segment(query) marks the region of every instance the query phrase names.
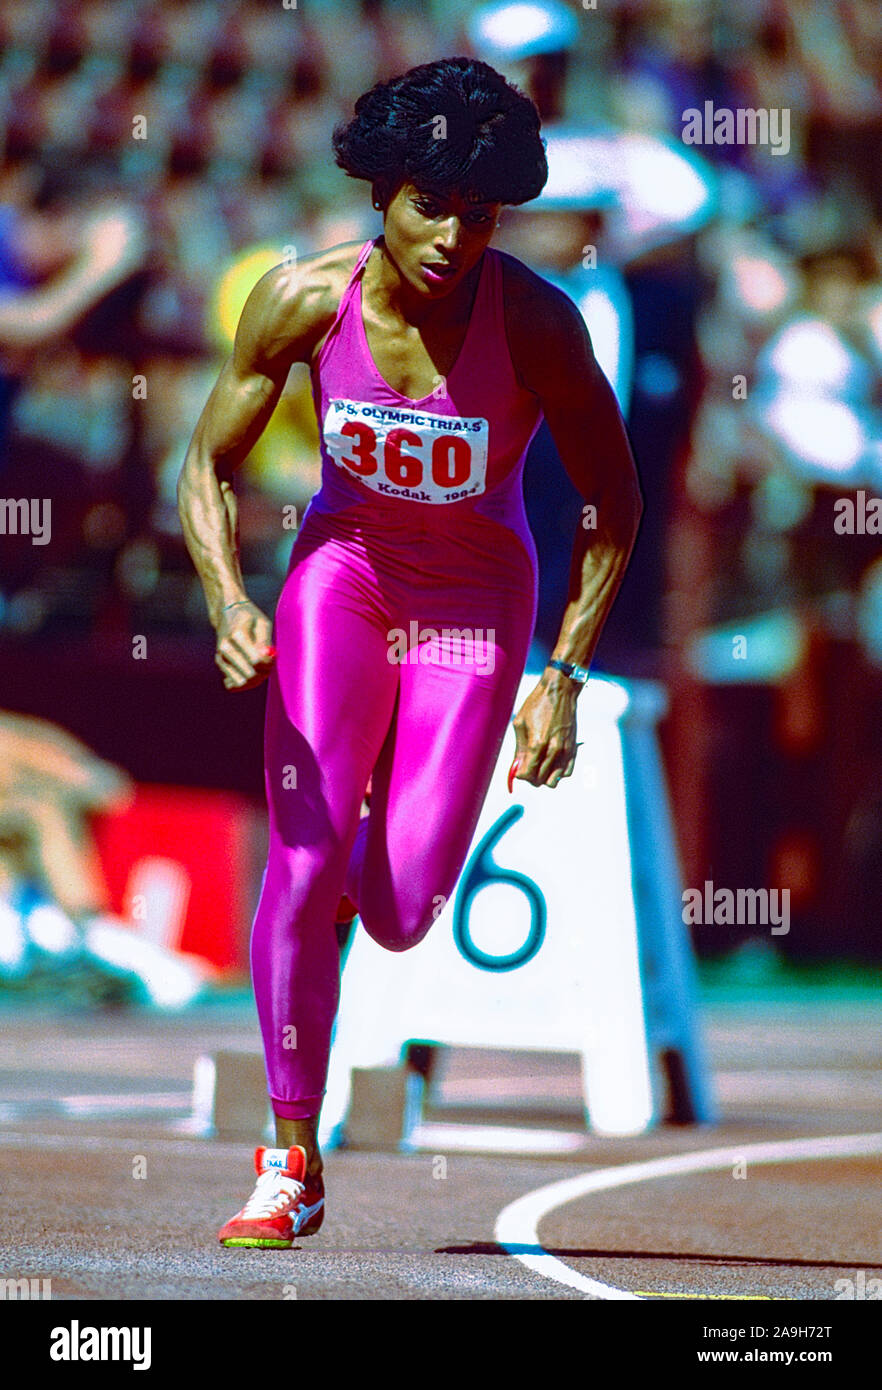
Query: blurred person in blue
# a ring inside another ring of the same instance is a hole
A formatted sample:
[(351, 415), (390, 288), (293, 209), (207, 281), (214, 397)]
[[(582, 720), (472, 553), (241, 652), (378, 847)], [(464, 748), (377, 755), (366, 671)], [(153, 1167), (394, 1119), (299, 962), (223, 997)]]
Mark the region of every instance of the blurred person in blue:
[[(566, 292), (582, 312), (599, 362), (616, 395), (641, 472), (647, 506), (631, 566), (598, 650), (598, 664), (638, 675), (653, 661), (648, 651), (659, 643), (666, 481), (688, 430), (693, 407), (694, 319), (702, 289), (689, 261), (689, 239), (711, 219), (716, 203), (713, 176), (707, 164), (667, 136), (629, 131), (607, 120), (570, 119), (582, 32), (575, 12), (560, 0), (498, 1), (477, 7), (468, 17), (467, 32), (472, 49), (530, 95), (542, 117), (550, 177), (538, 199), (500, 220), (499, 244)], [(542, 426), (530, 448), (524, 474), (526, 509), (540, 558), (540, 594), (533, 655), (539, 665), (556, 638), (556, 614), (565, 599), (569, 578), (560, 539), (590, 519), (563, 469), (547, 427)], [(595, 105), (604, 105), (604, 83), (596, 82)]]
[(146, 234), (137, 212), (101, 198), (90, 205), (74, 168), (56, 165), (36, 166), (26, 161), (6, 161), (0, 170), (0, 471), (6, 456), (6, 442), (12, 409), (36, 353), (70, 333), (108, 294), (126, 281), (142, 265), (146, 252)]

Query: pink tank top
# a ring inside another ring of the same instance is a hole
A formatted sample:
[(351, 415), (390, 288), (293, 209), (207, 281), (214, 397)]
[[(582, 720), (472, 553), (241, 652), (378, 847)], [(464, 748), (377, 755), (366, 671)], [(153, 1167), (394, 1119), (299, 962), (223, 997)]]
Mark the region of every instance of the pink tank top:
[(322, 482), (307, 511), (328, 515), (359, 508), (366, 519), (376, 514), (419, 517), (420, 526), (467, 530), (470, 518), (498, 523), (518, 535), (535, 569), (536, 553), (524, 511), (522, 477), (525, 454), (544, 416), (536, 397), (517, 382), (505, 334), (501, 252), (485, 249), (466, 337), (448, 378), (440, 377), (433, 393), (414, 401), (393, 390), (380, 375), (369, 349), (362, 316), (362, 272), (377, 238), (363, 244), (331, 329), (312, 368), (312, 389), (321, 442)]

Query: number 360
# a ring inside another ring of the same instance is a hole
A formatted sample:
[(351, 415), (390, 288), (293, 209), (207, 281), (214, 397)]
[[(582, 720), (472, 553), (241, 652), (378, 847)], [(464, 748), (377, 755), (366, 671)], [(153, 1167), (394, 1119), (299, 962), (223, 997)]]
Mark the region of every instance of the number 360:
[[(390, 482), (410, 487), (418, 486), (423, 482), (424, 462), (417, 454), (401, 452), (403, 444), (418, 449), (424, 448), (424, 441), (418, 433), (403, 427), (395, 427), (387, 433), (383, 447), (383, 469)], [(471, 449), (468, 441), (460, 436), (437, 436), (432, 443), (430, 465), (433, 482), (440, 487), (457, 487), (469, 479), (471, 468)], [(340, 427), (340, 433), (352, 439), (354, 457), (344, 456), (341, 462), (359, 476), (370, 476), (378, 471), (377, 437), (373, 429), (363, 422), (347, 421)]]

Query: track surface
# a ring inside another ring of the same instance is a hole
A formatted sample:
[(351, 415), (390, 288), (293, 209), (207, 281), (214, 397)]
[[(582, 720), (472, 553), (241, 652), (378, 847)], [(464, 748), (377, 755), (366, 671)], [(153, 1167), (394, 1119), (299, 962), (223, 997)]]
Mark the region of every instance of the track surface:
[[(496, 1242), (497, 1218), (518, 1198), (566, 1178), (698, 1150), (731, 1150), (731, 1165), (711, 1172), (671, 1173), (588, 1194), (548, 1210), (537, 1226), (541, 1247), (565, 1268), (601, 1286), (643, 1298), (838, 1300), (849, 1278), (858, 1291), (882, 1275), (882, 1076), (878, 1068), (882, 1002), (711, 1007), (704, 1015), (723, 1122), (712, 1128), (662, 1127), (649, 1136), (623, 1140), (581, 1135), (579, 1061), (574, 1057), (458, 1051), (444, 1055), (427, 1150), (411, 1154), (340, 1151), (325, 1154), (328, 1211), (322, 1231), (285, 1251), (222, 1250), (215, 1232), (252, 1190), (251, 1145), (204, 1139), (187, 1133), (194, 1059), (219, 1048), (260, 1047), (251, 1007), (214, 1005), (175, 1023), (138, 1013), (53, 1018), (6, 1008), (0, 1016), (0, 1278), (51, 1278), (52, 1299), (272, 1299), (583, 1300), (594, 1295), (532, 1269)], [(529, 1131), (518, 1153), (468, 1153), (462, 1147), (465, 1124), (510, 1126), (571, 1135), (572, 1151), (556, 1157), (529, 1154)], [(752, 1161), (749, 1146), (813, 1137), (877, 1134), (876, 1153), (760, 1164)]]

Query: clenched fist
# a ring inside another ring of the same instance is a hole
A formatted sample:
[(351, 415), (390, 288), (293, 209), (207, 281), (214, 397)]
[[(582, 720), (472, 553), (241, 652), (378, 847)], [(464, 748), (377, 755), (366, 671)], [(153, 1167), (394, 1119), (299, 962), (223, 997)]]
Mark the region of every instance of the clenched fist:
[(223, 674), (225, 687), (230, 690), (246, 690), (258, 685), (269, 676), (277, 652), (272, 645), (272, 622), (253, 602), (244, 601), (222, 611), (216, 627), (217, 640), (215, 661)]

